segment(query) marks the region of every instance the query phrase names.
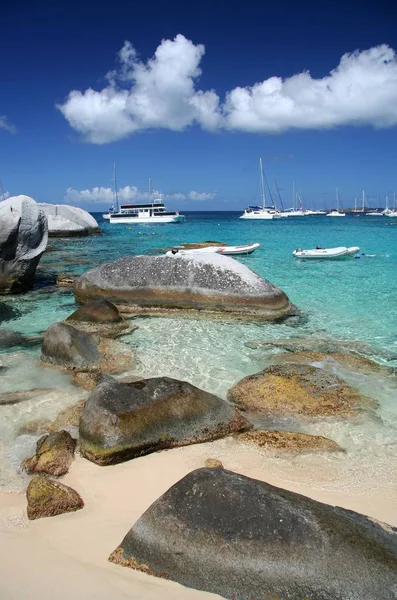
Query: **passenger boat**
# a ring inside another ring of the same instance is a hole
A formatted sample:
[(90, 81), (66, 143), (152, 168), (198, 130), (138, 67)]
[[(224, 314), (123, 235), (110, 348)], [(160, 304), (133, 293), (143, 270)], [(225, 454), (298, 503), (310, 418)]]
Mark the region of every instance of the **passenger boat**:
[(297, 249), (293, 251), (293, 256), (297, 258), (308, 259), (330, 259), (341, 258), (349, 256), (354, 256), (360, 251), (359, 247), (343, 247), (327, 248), (323, 248), (317, 247), (314, 249)]

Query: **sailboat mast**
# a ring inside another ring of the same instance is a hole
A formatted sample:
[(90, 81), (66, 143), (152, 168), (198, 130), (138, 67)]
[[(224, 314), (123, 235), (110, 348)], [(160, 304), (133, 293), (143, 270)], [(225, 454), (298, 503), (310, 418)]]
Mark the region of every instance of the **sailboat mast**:
[(354, 210), (354, 212), (357, 212), (357, 197), (355, 197)]
[(339, 197), (338, 188), (336, 188), (336, 206), (337, 204), (336, 209), (338, 213), (339, 211)]
[(362, 212), (366, 211), (365, 210), (365, 192), (366, 191), (362, 190)]
[(295, 181), (293, 181), (292, 199), (292, 204), (293, 210), (296, 210), (295, 205), (296, 196), (295, 189)]
[(114, 183), (114, 203), (116, 207), (116, 212), (119, 212), (118, 190), (117, 186), (116, 171), (116, 163), (114, 163), (113, 177)]
[(261, 188), (262, 204), (262, 208), (265, 209), (266, 200), (265, 195), (264, 180), (263, 175), (263, 171), (262, 158), (260, 158), (260, 174)]

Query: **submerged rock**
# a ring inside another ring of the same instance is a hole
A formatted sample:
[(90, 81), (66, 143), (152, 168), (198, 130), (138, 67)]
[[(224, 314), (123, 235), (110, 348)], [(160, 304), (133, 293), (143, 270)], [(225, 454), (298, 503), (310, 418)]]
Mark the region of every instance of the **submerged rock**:
[(83, 303), (96, 298), (104, 298), (119, 305), (132, 307), (150, 312), (173, 309), (191, 309), (258, 317), (265, 319), (278, 319), (293, 312), (293, 307), (284, 292), (234, 259), (216, 254), (197, 254), (193, 255), (157, 256), (138, 256), (120, 259), (113, 263), (108, 263), (85, 273), (76, 282), (74, 292), (78, 301)]
[(249, 340), (244, 345), (252, 349), (282, 349), (290, 353), (301, 352), (309, 352), (333, 354), (355, 355), (365, 357), (376, 355), (387, 361), (397, 360), (397, 353), (394, 352), (371, 347), (364, 343), (355, 341), (349, 341), (327, 338), (317, 338), (313, 336), (307, 337), (297, 337), (283, 339), (257, 340)]
[(0, 294), (10, 294), (26, 291), (33, 286), (36, 269), (42, 255), (46, 247), (48, 238), (48, 228), (46, 216), (39, 206), (31, 197), (20, 195), (6, 199), (0, 203)]
[(36, 398), (40, 398), (54, 391), (50, 388), (33, 388), (35, 389), (23, 390), (18, 390), (7, 392), (0, 392), (0, 405), (12, 405), (16, 404)]
[(343, 417), (350, 416), (375, 407), (375, 401), (361, 396), (357, 391), (335, 375), (317, 367), (295, 364), (273, 365), (258, 373), (244, 378), (228, 391), (228, 399), (241, 409), (260, 414), (277, 417), (281, 416), (326, 417), (330, 416)]
[(184, 243), (183, 243), (177, 248), (190, 249), (198, 249), (215, 246), (224, 247), (229, 245), (222, 242), (212, 241), (203, 241), (205, 242)]
[(130, 333), (138, 327), (131, 327), (129, 323), (120, 314), (116, 306), (112, 303), (102, 299), (98, 299), (87, 303), (79, 308), (66, 319), (66, 322), (70, 322), (73, 326), (85, 332), (97, 334), (107, 337), (116, 337), (123, 334)]
[(246, 430), (251, 426), (249, 422), (221, 398), (206, 392), (188, 383), (165, 377), (160, 377), (127, 384), (110, 379), (100, 383), (87, 400), (83, 410), (80, 422), (80, 451), (83, 456), (100, 465), (113, 464), (163, 449), (203, 442), (221, 438), (234, 432)]
[(0, 349), (13, 347), (14, 346), (28, 346), (36, 344), (41, 341), (41, 336), (26, 336), (18, 332), (13, 331), (4, 329), (0, 329)]
[(84, 504), (83, 500), (77, 492), (71, 488), (56, 481), (54, 481), (42, 476), (37, 476), (32, 479), (26, 491), (28, 505), (27, 510), (28, 518), (32, 520), (44, 517), (54, 516), (68, 512), (72, 512), (83, 508)]
[(74, 284), (78, 277), (77, 275), (69, 274), (66, 273), (62, 273), (57, 276), (56, 281), (56, 285), (60, 287), (64, 287), (71, 288), (75, 285)]
[(60, 411), (54, 420), (46, 419), (37, 419), (26, 423), (20, 427), (19, 434), (29, 434), (40, 435), (44, 433), (54, 433), (62, 429), (70, 428), (74, 429), (78, 428), (81, 415), (86, 400), (82, 399), (70, 406)]
[(255, 445), (265, 450), (298, 453), (323, 451), (328, 452), (343, 451), (343, 449), (334, 441), (325, 437), (316, 435), (310, 435), (298, 432), (294, 432), (274, 430), (253, 430), (240, 434), (237, 438), (238, 440)]
[(321, 363), (323, 368), (327, 368), (331, 369), (335, 367), (340, 367), (352, 371), (367, 374), (383, 374), (387, 375), (393, 373), (390, 368), (380, 365), (369, 359), (356, 354), (347, 354), (334, 352), (332, 353), (324, 353), (308, 351), (300, 351), (298, 352), (289, 352), (275, 355), (272, 362), (278, 364), (293, 363), (309, 365)]
[(102, 339), (77, 329), (67, 323), (55, 323), (45, 333), (42, 346), (41, 359), (43, 361), (69, 370), (95, 372), (101, 371), (106, 372), (120, 372), (131, 369), (135, 366), (134, 354), (128, 346), (114, 340)]
[(44, 212), (48, 220), (48, 232), (50, 237), (58, 237), (83, 236), (100, 232), (99, 226), (96, 220), (86, 211), (80, 208), (73, 206), (60, 204), (54, 205), (55, 204), (40, 203), (39, 206)]
[(38, 473), (59, 476), (65, 475), (68, 471), (73, 460), (77, 441), (65, 430), (55, 432), (45, 435), (38, 440), (36, 447), (36, 452), (33, 457), (25, 459), (21, 464), (21, 468), (25, 470), (29, 473)]
[(137, 569), (152, 575), (169, 579), (189, 587), (218, 594), (227, 599), (252, 600), (276, 599), (285, 600), (393, 600), (397, 587), (397, 532), (355, 512), (326, 505), (292, 492), (222, 469), (200, 469), (190, 473), (154, 502), (133, 526), (109, 559), (115, 563)]

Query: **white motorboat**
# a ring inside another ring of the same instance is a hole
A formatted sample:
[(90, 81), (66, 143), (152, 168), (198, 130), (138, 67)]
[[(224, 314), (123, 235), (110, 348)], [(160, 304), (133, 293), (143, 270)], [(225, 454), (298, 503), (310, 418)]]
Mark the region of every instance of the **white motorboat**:
[(313, 249), (297, 249), (293, 251), (293, 256), (297, 258), (310, 259), (332, 259), (339, 258), (356, 255), (360, 249), (359, 247), (350, 247), (340, 246), (342, 247), (328, 248), (322, 248), (318, 247)]
[(182, 255), (198, 254), (207, 253), (216, 253), (229, 256), (236, 255), (245, 255), (250, 254), (260, 247), (260, 243), (254, 243), (256, 244), (237, 246), (209, 246), (204, 248), (190, 249), (186, 249), (182, 246), (174, 248), (166, 253), (167, 256)]
[(244, 210), (243, 214), (239, 217), (240, 219), (263, 220), (271, 220), (275, 219), (280, 218), (281, 214), (280, 211), (276, 210), (275, 206), (270, 207), (266, 207), (266, 202), (263, 171), (262, 160), (260, 157), (260, 194), (262, 202), (262, 206), (250, 206)]
[(234, 246), (230, 246), (220, 247), (218, 253), (224, 255), (243, 255), (250, 254), (260, 247), (260, 243), (255, 243), (250, 245)]
[(377, 216), (375, 217), (380, 217), (384, 216), (384, 213), (377, 210), (373, 210), (373, 211), (366, 212), (365, 215), (368, 216), (372, 217)]

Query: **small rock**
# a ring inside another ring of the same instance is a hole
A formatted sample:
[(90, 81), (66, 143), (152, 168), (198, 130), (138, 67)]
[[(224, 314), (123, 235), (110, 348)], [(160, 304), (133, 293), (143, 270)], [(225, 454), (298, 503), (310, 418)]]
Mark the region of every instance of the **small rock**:
[(114, 304), (105, 300), (101, 299), (89, 302), (79, 308), (71, 315), (66, 319), (66, 323), (71, 323), (74, 327), (86, 332), (100, 335), (106, 337), (115, 337), (131, 332), (138, 327), (132, 327), (129, 322), (122, 317)]
[(106, 300), (99, 299), (87, 303), (80, 307), (71, 315), (67, 319), (67, 321), (78, 321), (94, 323), (110, 324), (122, 322), (123, 320), (116, 306), (112, 303)]
[(84, 504), (83, 500), (77, 492), (71, 488), (56, 481), (54, 481), (42, 476), (32, 478), (26, 491), (28, 505), (27, 508), (27, 515), (30, 520), (58, 515), (63, 513), (72, 512), (83, 508)]
[(79, 276), (65, 273), (62, 273), (57, 276), (56, 281), (56, 285), (62, 287), (67, 287), (72, 288), (75, 282), (78, 277)]
[(62, 476), (67, 473), (73, 460), (77, 441), (65, 430), (61, 430), (54, 433), (46, 434), (39, 439), (36, 446), (36, 453), (33, 457), (25, 459), (21, 464), (21, 468), (25, 470), (30, 474), (35, 473), (39, 473), (57, 476)]
[(48, 419), (38, 419), (24, 424), (19, 430), (19, 434), (26, 434), (41, 435), (44, 433), (54, 433), (62, 429), (69, 428), (78, 428), (81, 415), (85, 402), (85, 398), (76, 403), (60, 411), (56, 418), (52, 421)]
[(208, 468), (216, 468), (214, 469), (220, 468), (224, 468), (222, 463), (220, 460), (213, 458), (207, 458), (205, 462), (205, 467)]
[(308, 452), (325, 451), (329, 452), (342, 451), (344, 450), (334, 441), (322, 436), (304, 434), (304, 433), (293, 432), (273, 430), (254, 430), (245, 432), (237, 436), (238, 440), (256, 445), (265, 450), (275, 450), (285, 452), (303, 453)]

